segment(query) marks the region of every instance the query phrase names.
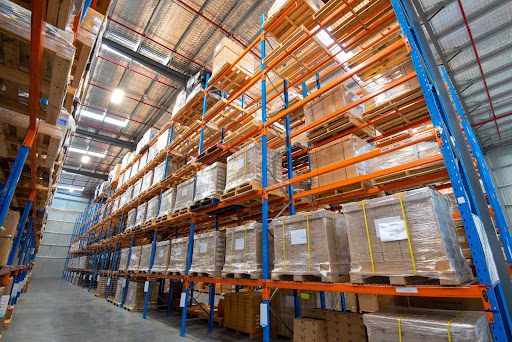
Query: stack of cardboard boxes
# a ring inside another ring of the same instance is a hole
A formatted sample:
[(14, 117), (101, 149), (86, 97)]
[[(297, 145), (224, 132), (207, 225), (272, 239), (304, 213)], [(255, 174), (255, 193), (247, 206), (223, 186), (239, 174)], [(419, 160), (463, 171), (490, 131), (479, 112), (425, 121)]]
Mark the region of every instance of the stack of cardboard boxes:
[[(6, 266), (8, 261), (9, 255), (11, 251), (13, 244), (13, 240), (16, 234), (16, 231), (20, 216), (20, 212), (8, 210), (1, 229), (0, 230), (0, 266)], [(14, 256), (13, 265), (17, 265), (17, 252)]]
[(260, 324), (260, 304), (262, 300), (262, 296), (260, 292), (234, 292), (230, 293), (226, 293), (224, 299), (224, 326), (231, 329), (249, 334), (251, 338), (261, 335), (262, 331)]
[[(303, 319), (308, 320), (317, 320), (325, 323), (325, 327), (323, 331), (325, 334), (325, 341), (330, 342), (364, 342), (367, 340), (365, 327), (363, 321), (363, 315), (357, 313), (336, 311), (332, 310), (316, 309), (303, 310)], [(294, 341), (297, 331), (295, 328), (300, 320), (296, 318), (294, 328)], [(298, 341), (310, 341), (306, 339)]]

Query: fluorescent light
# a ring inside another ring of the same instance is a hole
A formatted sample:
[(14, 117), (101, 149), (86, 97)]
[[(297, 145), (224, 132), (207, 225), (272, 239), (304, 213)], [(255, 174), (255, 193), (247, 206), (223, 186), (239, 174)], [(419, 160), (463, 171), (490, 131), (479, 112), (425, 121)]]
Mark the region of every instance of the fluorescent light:
[(70, 192), (75, 192), (75, 191), (79, 192), (83, 192), (85, 188), (83, 187), (74, 187), (70, 185), (69, 186), (63, 185), (58, 185), (57, 188), (58, 188), (69, 191)]
[(121, 89), (117, 88), (113, 90), (111, 97), (111, 102), (115, 104), (120, 104), (122, 101), (125, 95), (125, 92)]
[(89, 151), (86, 150), (73, 147), (69, 147), (68, 150), (70, 152), (80, 153), (85, 155), (92, 156), (96, 157), (103, 158), (107, 155), (106, 154)]
[(326, 31), (322, 29), (316, 35), (316, 36), (324, 46), (328, 46), (335, 42), (334, 41)]
[(88, 164), (90, 162), (90, 158), (89, 155), (84, 155), (83, 157), (82, 155), (81, 162), (84, 164)]
[(105, 116), (104, 118), (104, 122), (107, 123), (108, 123), (122, 127), (126, 127), (129, 121), (128, 119), (122, 120), (120, 120)]
[(99, 114), (86, 110), (81, 109), (83, 110), (80, 111), (80, 115), (83, 116), (97, 120), (102, 121), (105, 115), (105, 113)]

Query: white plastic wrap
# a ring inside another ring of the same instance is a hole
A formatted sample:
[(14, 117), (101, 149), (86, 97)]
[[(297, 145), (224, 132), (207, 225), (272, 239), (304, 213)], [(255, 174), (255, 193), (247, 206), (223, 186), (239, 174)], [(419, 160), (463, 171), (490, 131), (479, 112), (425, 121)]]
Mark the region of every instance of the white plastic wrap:
[[(14, 36), (19, 37), (23, 40), (30, 42), (31, 38), (31, 34), (30, 30), (31, 26), (31, 12), (28, 10), (8, 0), (0, 0), (0, 26), (2, 30), (8, 32)], [(69, 61), (73, 60), (75, 52), (75, 48), (73, 45), (73, 33), (71, 32), (61, 30), (51, 25), (46, 23), (43, 38), (43, 46), (47, 49), (64, 58)]]
[(139, 264), (139, 272), (148, 272), (149, 270), (151, 255), (152, 248), (152, 244), (150, 243), (151, 244), (142, 245), (141, 248), (141, 254)]
[(449, 341), (454, 342), (488, 342), (492, 341), (491, 335), (488, 326), (485, 312), (469, 311), (433, 310), (410, 308), (397, 308), (397, 309), (381, 312), (364, 314), (363, 319), (367, 330), (369, 342), (408, 341), (418, 341), (441, 342)]
[(137, 214), (137, 208), (134, 208), (128, 211), (126, 222), (126, 226), (125, 230), (127, 231), (131, 230), (135, 226), (135, 222)]
[(153, 175), (154, 171), (152, 170), (150, 170), (144, 175), (142, 181), (140, 193), (141, 191), (141, 193), (151, 187), (153, 179)]
[(152, 271), (158, 272), (162, 272), (166, 271), (169, 265), (170, 251), (170, 245), (171, 245), (169, 240), (165, 240), (163, 241), (157, 242), (153, 266)]
[(214, 231), (209, 233), (197, 234), (194, 237), (194, 242), (191, 269), (190, 267), (189, 273), (204, 273), (209, 275), (207, 276), (220, 277), (225, 260), (225, 248), (226, 236), (225, 231)]
[(161, 151), (166, 148), (168, 144), (169, 134), (169, 130), (167, 129), (159, 135), (155, 144), (154, 145), (156, 150), (156, 154), (157, 154)]
[(187, 94), (185, 89), (182, 89), (178, 95), (177, 94), (176, 99), (172, 112), (172, 116), (174, 119), (174, 117), (185, 104), (186, 102), (186, 98)]
[(139, 165), (140, 159), (139, 159), (135, 161), (132, 166), (131, 166), (129, 179), (133, 178), (137, 173), (139, 170)]
[(398, 277), (419, 276), (443, 281), (447, 284), (459, 284), (472, 279), (472, 274), (459, 246), (449, 204), (443, 195), (429, 188), (421, 188), (384, 197), (375, 198), (362, 202), (347, 203), (342, 206), (347, 223), (351, 260), (351, 279), (355, 281), (374, 276)]
[(179, 184), (176, 189), (175, 204), (172, 212), (176, 212), (180, 210), (185, 209), (189, 207), (194, 203), (195, 183), (195, 177)]
[[(247, 274), (254, 279), (261, 279), (262, 271), (262, 232), (261, 223), (255, 222), (250, 222), (240, 226), (226, 229), (226, 250), (225, 263), (222, 270), (222, 276), (230, 276), (236, 274)], [(273, 242), (273, 237), (269, 233), (269, 242), (268, 249), (270, 253), (269, 258), (269, 268), (272, 269), (274, 249)]]
[(131, 253), (128, 268), (127, 266), (127, 271), (134, 271), (134, 272), (138, 271), (142, 249), (142, 247), (140, 246), (135, 246), (131, 248)]
[[(165, 167), (166, 163), (164, 160), (163, 162), (156, 166), (154, 170), (153, 180), (152, 181), (152, 185), (154, 185), (160, 182), (164, 179)], [(165, 175), (169, 176), (175, 172), (178, 168), (178, 166), (176, 163), (169, 161), (167, 165), (167, 174)]]
[(171, 213), (173, 211), (175, 199), (175, 188), (170, 188), (162, 194), (162, 200), (161, 198), (160, 208), (158, 213), (158, 217), (161, 217)]
[(122, 271), (126, 271), (128, 258), (129, 250), (129, 248), (125, 248), (121, 250), (119, 262), (118, 266), (118, 270)]
[[(247, 146), (231, 155), (227, 159), (227, 172), (225, 193), (241, 185), (248, 183), (252, 183), (261, 186), (261, 168), (262, 156), (261, 143), (257, 142), (253, 142)], [(268, 175), (268, 186), (276, 183), (282, 181), (282, 155), (269, 148), (267, 149)]]
[(195, 190), (194, 201), (198, 201), (209, 198), (214, 198), (219, 199), (222, 194), (225, 187), (226, 181), (226, 164), (216, 162), (201, 170), (197, 174), (196, 188)]
[(143, 179), (139, 179), (133, 186), (132, 198), (137, 198), (141, 191)]
[(159, 195), (152, 197), (147, 203), (147, 206), (145, 220), (144, 222), (147, 222), (156, 217), (158, 212), (159, 196)]
[(112, 212), (116, 212), (120, 207), (120, 197), (116, 197), (113, 203), (112, 210)]
[(186, 264), (188, 252), (188, 244), (189, 236), (183, 237), (171, 240), (170, 257), (167, 272), (172, 273), (185, 274)]
[(145, 220), (146, 213), (147, 207), (147, 202), (145, 202), (141, 204), (137, 207), (137, 209), (135, 221), (134, 228), (139, 226), (143, 224)]
[[(441, 153), (438, 145), (436, 141), (426, 141), (394, 151), (380, 156), (374, 159), (374, 171), (378, 171), (401, 165), (418, 160), (424, 159)], [(391, 147), (398, 146), (416, 139), (418, 137), (412, 137), (414, 138), (404, 140), (391, 146)]]
[[(157, 130), (153, 128), (149, 128), (144, 134), (139, 142), (137, 143), (135, 152), (138, 153), (147, 146), (149, 142), (158, 132)], [(146, 160), (145, 162), (141, 165), (145, 165)]]
[(122, 170), (124, 170), (127, 166), (133, 159), (133, 154), (132, 152), (128, 152), (123, 156), (121, 164)]
[(347, 229), (343, 215), (322, 209), (311, 212), (301, 212), (296, 215), (279, 218), (272, 226), (274, 238), (274, 268), (272, 272), (272, 278), (284, 275), (297, 276), (306, 275), (315, 276), (330, 281), (347, 280), (350, 268), (350, 258), (348, 247)]

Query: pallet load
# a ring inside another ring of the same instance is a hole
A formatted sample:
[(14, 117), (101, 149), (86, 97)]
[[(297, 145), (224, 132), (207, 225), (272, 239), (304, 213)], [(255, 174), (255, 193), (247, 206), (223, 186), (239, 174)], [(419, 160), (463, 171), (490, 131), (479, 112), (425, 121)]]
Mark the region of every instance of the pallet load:
[(20, 216), (19, 212), (11, 210), (8, 210), (5, 218), (3, 224), (2, 228), (0, 231), (0, 266), (5, 266), (8, 264), (8, 260), (13, 244), (13, 240), (16, 234), (16, 231)]
[(129, 210), (127, 215), (125, 231), (129, 231), (132, 230), (135, 225), (136, 215), (137, 208), (132, 208), (134, 209)]
[(190, 207), (191, 211), (198, 211), (204, 207), (208, 207), (218, 202), (222, 194), (226, 184), (226, 164), (216, 162), (203, 169), (198, 172), (194, 197), (194, 204)]
[(313, 22), (313, 16), (324, 4), (318, 0), (278, 0), (273, 3), (268, 12), (264, 28), (267, 33), (269, 31), (267, 25), (283, 15), (283, 14), (291, 3), (295, 10), (290, 11), (283, 20), (281, 20), (273, 26), (269, 33), (272, 36), (280, 42), (287, 37), (298, 27), (302, 26), (309, 27)]
[(144, 175), (142, 179), (142, 183), (140, 191), (140, 193), (142, 193), (151, 187), (153, 179), (154, 171), (155, 170), (150, 170)]
[(144, 220), (144, 224), (145, 224), (149, 223), (152, 219), (156, 217), (158, 213), (158, 207), (160, 199), (160, 198), (159, 194), (150, 199), (147, 203), (146, 215)]
[(327, 342), (327, 336), (326, 325), (325, 321), (317, 319), (311, 318), (295, 318), (293, 324), (294, 328), (293, 337), (293, 342)]
[(117, 280), (117, 284), (113, 301), (113, 303), (118, 305), (121, 304), (123, 294), (124, 290), (124, 286), (126, 283), (126, 279), (124, 278), (120, 278)]
[[(222, 277), (233, 278), (240, 278), (261, 279), (262, 275), (262, 228), (261, 223), (252, 221), (241, 226), (226, 229), (226, 253), (224, 266), (222, 270)], [(269, 252), (272, 256), (269, 256), (269, 267), (272, 268), (273, 254), (273, 238), (269, 234)]]
[(129, 272), (137, 272), (139, 268), (141, 254), (142, 252), (142, 246), (135, 246), (131, 247), (131, 252), (130, 256), (129, 263), (126, 270)]
[[(302, 316), (306, 318), (320, 320), (325, 323), (325, 342), (367, 342), (367, 336), (365, 326), (363, 322), (363, 314), (348, 312), (320, 309), (305, 309)], [(306, 338), (308, 332), (301, 328), (298, 331), (296, 323), (294, 326), (294, 342), (297, 335), (304, 338), (298, 340), (301, 341), (312, 341)], [(297, 317), (294, 323), (298, 320)]]
[[(359, 97), (342, 85), (340, 85), (309, 103), (304, 109), (305, 122), (307, 126), (320, 120), (325, 120), (324, 124), (316, 127), (308, 131), (307, 135), (310, 142), (312, 143), (320, 141), (347, 130), (360, 125), (363, 120), (364, 104), (360, 104), (344, 112), (344, 115), (338, 115), (331, 119), (324, 119), (329, 115), (351, 104), (359, 99)], [(375, 136), (375, 131), (371, 125), (360, 130), (357, 130), (356, 135), (362, 138), (366, 138)]]
[(105, 297), (107, 289), (107, 276), (99, 275), (98, 275), (97, 279), (97, 284), (95, 294), (96, 297)]
[[(131, 280), (128, 283), (128, 288), (124, 306), (127, 310), (132, 311), (142, 311), (144, 306), (145, 296), (145, 281)], [(156, 282), (157, 281), (152, 281), (152, 285), (150, 288), (150, 294), (148, 304), (148, 309), (151, 310), (157, 308), (158, 291), (159, 287)]]
[(225, 231), (215, 231), (207, 233), (194, 235), (194, 242), (191, 268), (190, 266), (189, 274), (200, 276), (216, 277), (220, 277), (225, 260), (225, 254), (226, 236)]
[(152, 250), (152, 244), (146, 244), (141, 246), (141, 252), (140, 256), (138, 272), (144, 273), (148, 273), (149, 272), (150, 262)]
[(272, 279), (279, 280), (286, 280), (305, 281), (320, 280), (326, 282), (342, 282), (347, 281), (350, 268), (350, 257), (348, 249), (347, 229), (343, 215), (322, 209), (316, 211), (299, 213), (294, 216), (282, 217), (272, 227), (274, 238), (274, 268), (272, 272)]
[[(276, 315), (272, 315), (271, 320), (271, 328), (273, 334), (284, 337), (292, 337), (294, 326), (293, 324), (295, 316), (295, 299), (293, 290), (285, 289), (278, 289), (276, 293), (272, 297), (271, 303), (272, 311), (276, 313)], [(316, 308), (320, 306), (318, 294), (314, 291), (300, 291), (297, 296), (301, 310), (304, 310)]]
[(472, 279), (472, 274), (459, 246), (448, 202), (442, 194), (429, 188), (423, 188), (360, 202), (349, 203), (342, 206), (347, 223), (351, 261), (350, 282), (361, 283), (386, 280), (393, 284), (405, 284), (419, 281), (434, 280), (444, 285), (462, 284)]
[(224, 294), (224, 327), (235, 330), (237, 332), (247, 333), (251, 339), (262, 335), (262, 329), (260, 323), (260, 305), (262, 301), (262, 294), (259, 292), (233, 292)]
[(146, 215), (147, 206), (147, 202), (144, 202), (137, 207), (134, 225), (133, 228), (134, 229), (138, 229), (144, 222)]
[(408, 341), (417, 341), (442, 342), (446, 341), (459, 342), (473, 341), (484, 342), (489, 342), (492, 340), (488, 326), (485, 312), (467, 311), (439, 310), (413, 309), (397, 309), (387, 311), (372, 313), (363, 315), (364, 323), (367, 329), (369, 342)]
[(188, 208), (194, 203), (195, 185), (195, 177), (179, 184), (176, 189), (175, 202), (173, 210), (173, 214), (180, 215), (180, 214), (188, 212)]
[(189, 237), (184, 237), (178, 238), (171, 240), (170, 256), (169, 261), (169, 265), (167, 269), (167, 273), (175, 275), (184, 275), (185, 273), (187, 260), (188, 250), (188, 243)]
[[(234, 153), (227, 158), (227, 171), (226, 186), (223, 194), (220, 200), (227, 200), (238, 197), (250, 192), (261, 188), (261, 180), (262, 172), (261, 168), (262, 158), (262, 151), (260, 142), (253, 142), (242, 149)], [(282, 158), (281, 154), (269, 148), (267, 152), (268, 178), (268, 186), (282, 181)], [(282, 197), (286, 196), (282, 190), (278, 190), (271, 192), (268, 196), (276, 195)]]
[(165, 240), (163, 241), (157, 242), (156, 247), (153, 266), (151, 270), (153, 272), (165, 272), (168, 268), (169, 264), (170, 252), (170, 240)]
[[(311, 170), (314, 171), (334, 163), (349, 159), (371, 151), (372, 147), (362, 139), (352, 134), (333, 141), (313, 149), (310, 153)], [(343, 181), (352, 179), (359, 176), (371, 173), (373, 169), (373, 164), (372, 160), (367, 160), (320, 175), (312, 178), (312, 188), (317, 188), (337, 183)], [(338, 190), (334, 190), (323, 196), (336, 195), (343, 192), (361, 190), (363, 186), (362, 184), (355, 184), (348, 187), (345, 187)]]
[[(169, 176), (177, 170), (178, 170), (178, 166), (175, 162), (169, 161), (166, 164), (166, 160), (162, 162), (155, 167), (152, 182), (152, 186), (153, 186), (159, 183), (168, 176)], [(167, 165), (167, 170), (166, 168)]]
[(162, 194), (159, 211), (157, 216), (158, 218), (165, 217), (169, 214), (171, 214), (174, 208), (175, 200), (176, 189), (175, 188), (171, 188), (162, 193)]

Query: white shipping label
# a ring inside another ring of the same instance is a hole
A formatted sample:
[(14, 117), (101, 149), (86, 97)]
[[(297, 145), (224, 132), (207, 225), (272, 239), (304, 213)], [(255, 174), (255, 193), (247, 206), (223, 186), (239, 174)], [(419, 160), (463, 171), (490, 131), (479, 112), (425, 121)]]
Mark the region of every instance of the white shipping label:
[(261, 303), (260, 306), (260, 323), (262, 327), (266, 327), (268, 324), (268, 304), (264, 303)]
[(96, 281), (99, 282), (100, 278), (100, 275), (97, 275)]
[(177, 256), (181, 256), (181, 246), (179, 246), (175, 248), (175, 255)]
[(199, 252), (201, 253), (205, 253), (207, 252), (207, 248), (208, 244), (205, 242), (201, 242), (199, 248)]
[(461, 196), (459, 197), (457, 197), (457, 201), (459, 204), (463, 204), (466, 203), (465, 198), (466, 197)]
[(127, 279), (125, 278), (123, 278), (122, 281), (122, 288), (125, 288), (126, 286)]
[(245, 245), (245, 243), (244, 238), (237, 238), (239, 239), (235, 239), (235, 250), (243, 250)]
[(396, 292), (399, 293), (418, 293), (418, 289), (415, 287), (396, 287)]
[(158, 254), (159, 258), (162, 258), (164, 255), (164, 250), (160, 249)]
[(149, 281), (145, 281), (144, 288), (144, 292), (148, 292), (149, 288)]
[(8, 305), (10, 297), (9, 295), (2, 295), (0, 302), (0, 318), (3, 318), (5, 315)]
[(294, 245), (304, 244), (307, 243), (307, 234), (306, 229), (300, 229), (296, 230), (292, 230), (290, 233), (291, 237), (291, 244)]
[(383, 242), (399, 241), (407, 239), (407, 233), (404, 221), (398, 216), (394, 216), (392, 217), (388, 217), (377, 219), (373, 222), (375, 223), (377, 237)]
[(180, 307), (185, 307), (186, 303), (186, 292), (182, 292), (180, 298)]
[(109, 277), (108, 276), (107, 282), (107, 286), (109, 286), (111, 282), (111, 278)]

